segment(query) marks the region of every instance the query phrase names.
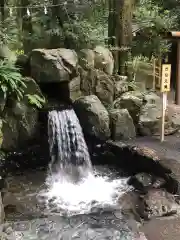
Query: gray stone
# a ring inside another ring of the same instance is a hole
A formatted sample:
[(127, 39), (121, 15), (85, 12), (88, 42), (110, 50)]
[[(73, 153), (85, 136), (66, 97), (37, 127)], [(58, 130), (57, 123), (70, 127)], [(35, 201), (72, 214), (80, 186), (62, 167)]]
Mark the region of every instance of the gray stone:
[(81, 79), (81, 83), (80, 88), (83, 94), (86, 95), (90, 95), (95, 94), (96, 80), (96, 70), (94, 69), (88, 69), (86, 72), (83, 68), (79, 68), (80, 77)]
[(87, 96), (81, 97), (74, 102), (74, 107), (81, 124), (82, 128), (83, 128), (84, 132), (90, 135), (95, 136), (100, 139), (108, 139), (110, 136), (110, 130), (109, 126), (110, 124), (109, 115), (106, 109), (97, 96), (93, 95), (89, 95), (91, 96)]
[(135, 123), (138, 121), (140, 110), (143, 103), (143, 97), (142, 93), (137, 92), (135, 91), (131, 91), (133, 92), (128, 92), (123, 94), (120, 98), (116, 99), (113, 104), (114, 108), (119, 109), (127, 109), (129, 112)]
[(80, 91), (80, 87), (81, 81), (80, 76), (76, 76), (78, 77), (73, 78), (69, 83), (70, 99), (74, 101), (75, 100), (81, 96), (82, 94), (81, 89)]
[(94, 68), (94, 59), (95, 55), (93, 50), (89, 49), (82, 49), (78, 54), (79, 62), (80, 66), (85, 70), (87, 70), (93, 68)]
[(95, 69), (93, 68), (101, 70), (106, 73), (106, 74), (111, 75), (113, 74), (114, 66), (114, 61), (113, 56), (111, 52), (108, 48), (106, 48), (103, 46), (96, 46), (93, 50), (89, 49), (82, 49), (78, 54), (80, 67), (81, 66), (84, 70)]
[(97, 70), (96, 73), (96, 82), (95, 93), (104, 105), (107, 107), (110, 105), (112, 105), (114, 98), (114, 83), (112, 77), (108, 75), (101, 71)]
[[(152, 92), (147, 92), (144, 96), (144, 103), (142, 107), (140, 112), (139, 123), (139, 130), (141, 135), (159, 135), (160, 133), (160, 126), (162, 114), (162, 101), (161, 99), (156, 93)], [(165, 135), (169, 135), (175, 133), (177, 130), (178, 126), (177, 121), (178, 123), (178, 110), (177, 112), (177, 116), (174, 110), (170, 107), (168, 105), (168, 111), (166, 111), (165, 120)]]
[(122, 194), (119, 198), (118, 202), (121, 209), (123, 215), (128, 219), (134, 219), (138, 222), (141, 223), (141, 217), (143, 212), (144, 214), (144, 207), (142, 207), (141, 199), (139, 197), (138, 193), (134, 191), (127, 191), (126, 193)]
[(110, 75), (114, 74), (113, 73), (114, 67), (114, 61), (113, 56), (110, 50), (109, 49), (102, 46), (96, 46), (94, 49), (95, 56), (94, 61), (94, 67), (101, 70)]
[(133, 121), (127, 109), (112, 109), (108, 112), (110, 113), (110, 117), (112, 130), (112, 139), (116, 141), (118, 140), (127, 139), (125, 140), (135, 138), (136, 134), (135, 125), (134, 127)]
[(119, 98), (123, 93), (128, 92), (128, 88), (127, 77), (125, 76), (121, 76), (117, 75), (115, 76), (114, 77), (115, 81), (114, 85), (115, 91), (115, 99)]
[(5, 121), (3, 122), (2, 131), (2, 148), (6, 150), (10, 150), (15, 149), (20, 145), (31, 139), (38, 134), (38, 111), (34, 106), (30, 105), (26, 96), (26, 94), (36, 94), (42, 96), (41, 92), (38, 85), (37, 84), (34, 80), (30, 78), (26, 78), (25, 80), (27, 87), (25, 90), (24, 95), (24, 99), (20, 102), (17, 101), (13, 102), (13, 104), (12, 108), (6, 111), (5, 117)]
[(161, 99), (157, 94), (153, 92), (149, 92), (148, 94), (148, 92), (144, 94), (144, 101), (145, 103), (154, 104), (159, 105), (157, 106), (161, 105)]
[(84, 71), (83, 69), (80, 70), (81, 80), (81, 90), (84, 95), (96, 95), (102, 102), (105, 106), (107, 106), (112, 105), (114, 98), (114, 84), (113, 77), (109, 75), (108, 75), (102, 71), (97, 69), (89, 69), (88, 71)]
[(117, 74), (113, 75), (115, 79), (116, 82), (122, 81), (123, 82), (127, 82), (128, 81), (128, 77), (127, 76), (119, 75), (115, 75)]
[(175, 128), (176, 126), (179, 130), (180, 128), (180, 106), (173, 104), (169, 105), (168, 105), (167, 109), (168, 109), (167, 113), (169, 118), (172, 122)]
[(141, 110), (139, 120), (139, 128), (140, 134), (147, 136), (149, 135), (156, 134), (158, 131), (159, 133), (160, 126), (161, 112), (159, 108), (154, 104), (150, 104), (148, 103), (144, 105)]
[(170, 216), (176, 214), (178, 209), (180, 208), (177, 203), (176, 204), (175, 198), (172, 194), (168, 193), (164, 190), (158, 189), (151, 189), (144, 198), (145, 203), (146, 203), (148, 215), (149, 218), (156, 217)]
[(31, 77), (35, 79), (38, 82), (52, 82), (69, 81), (74, 77), (76, 76), (77, 72), (78, 59), (77, 55), (75, 51), (68, 49), (60, 48), (58, 49), (36, 49), (31, 52), (30, 57), (31, 73)]

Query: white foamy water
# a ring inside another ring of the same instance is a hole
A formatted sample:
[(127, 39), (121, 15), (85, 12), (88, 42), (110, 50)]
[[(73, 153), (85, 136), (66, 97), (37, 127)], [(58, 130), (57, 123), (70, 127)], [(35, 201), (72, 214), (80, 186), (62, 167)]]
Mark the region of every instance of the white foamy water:
[[(47, 208), (50, 201), (53, 206), (59, 211), (65, 212), (69, 214), (86, 213), (90, 211), (94, 207), (103, 207), (104, 205), (108, 205), (112, 206), (116, 205), (118, 200), (121, 195), (131, 189), (127, 184), (127, 179), (117, 179), (113, 180), (109, 178), (111, 177), (89, 174), (88, 176), (78, 183), (75, 184), (59, 176), (59, 181), (57, 181), (58, 177), (53, 175), (54, 176), (48, 176), (47, 181), (48, 191), (44, 195), (47, 201)], [(52, 207), (50, 205), (49, 209)]]
[(113, 180), (107, 176), (102, 176), (102, 174), (93, 173), (93, 169), (88, 150), (84, 137), (83, 132), (78, 119), (73, 109), (69, 109), (61, 111), (50, 111), (48, 117), (48, 129), (50, 153), (51, 157), (50, 172), (46, 180), (47, 190), (45, 193), (41, 193), (46, 200), (47, 207), (50, 211), (71, 214), (75, 214), (89, 212), (92, 208), (107, 205), (112, 205), (116, 204), (120, 195), (127, 191), (129, 187), (126, 183), (127, 179), (119, 179)]

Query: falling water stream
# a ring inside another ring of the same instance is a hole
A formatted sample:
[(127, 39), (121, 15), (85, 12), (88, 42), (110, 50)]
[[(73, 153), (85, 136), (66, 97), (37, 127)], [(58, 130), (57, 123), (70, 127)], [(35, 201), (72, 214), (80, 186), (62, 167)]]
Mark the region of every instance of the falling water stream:
[(77, 213), (83, 213), (90, 210), (92, 205), (115, 204), (121, 193), (125, 191), (127, 187), (126, 183), (126, 179), (117, 179), (113, 180), (106, 176), (102, 176), (100, 173), (93, 169), (87, 147), (79, 121), (74, 111), (75, 110), (54, 111), (49, 112), (48, 130), (49, 136), (49, 143), (51, 159), (50, 172), (47, 180), (48, 190), (45, 194), (49, 200), (54, 199), (55, 204), (70, 214)]
[[(110, 239), (119, 239), (126, 240), (140, 239), (137, 233), (132, 232), (129, 228), (126, 221), (122, 216), (118, 202), (118, 198), (124, 193), (129, 190), (127, 183), (127, 179), (118, 178), (114, 178), (112, 173), (108, 174), (93, 168), (88, 151), (88, 150), (79, 121), (73, 109), (60, 111), (50, 111), (48, 117), (48, 127), (49, 145), (51, 160), (46, 178), (42, 188), (38, 190), (30, 192), (24, 191), (24, 196), (18, 195), (18, 199), (24, 199), (27, 205), (33, 205), (33, 198), (36, 202), (36, 207), (43, 216), (34, 218), (32, 213), (31, 219), (24, 214), (25, 221), (22, 217), (13, 221), (13, 234), (17, 234), (14, 239), (19, 239), (28, 240), (32, 239), (36, 240), (43, 239), (63, 240), (80, 239), (84, 240), (97, 239), (101, 240)], [(23, 232), (21, 227), (25, 222), (28, 227)]]

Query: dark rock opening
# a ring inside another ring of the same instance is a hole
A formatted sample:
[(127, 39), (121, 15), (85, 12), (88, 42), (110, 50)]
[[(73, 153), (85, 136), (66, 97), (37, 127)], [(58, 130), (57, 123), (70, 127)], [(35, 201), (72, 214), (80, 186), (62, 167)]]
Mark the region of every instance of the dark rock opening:
[(46, 96), (48, 100), (52, 100), (61, 103), (71, 103), (70, 97), (69, 82), (65, 81), (61, 82), (45, 82), (39, 83), (40, 88), (45, 96)]

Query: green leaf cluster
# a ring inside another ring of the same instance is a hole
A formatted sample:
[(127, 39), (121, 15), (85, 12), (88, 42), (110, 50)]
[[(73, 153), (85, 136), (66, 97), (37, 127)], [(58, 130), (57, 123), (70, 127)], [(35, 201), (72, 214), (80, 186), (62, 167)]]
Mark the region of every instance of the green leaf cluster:
[(28, 99), (29, 104), (35, 107), (40, 108), (42, 107), (45, 102), (45, 100), (43, 97), (36, 94), (25, 94), (25, 90), (27, 87), (25, 82), (24, 79), (20, 73), (18, 68), (13, 63), (6, 60), (0, 60), (0, 97), (5, 100), (9, 98), (13, 100), (22, 101), (26, 96)]

